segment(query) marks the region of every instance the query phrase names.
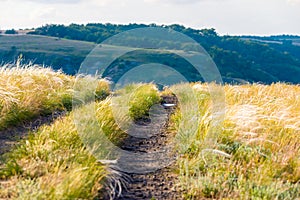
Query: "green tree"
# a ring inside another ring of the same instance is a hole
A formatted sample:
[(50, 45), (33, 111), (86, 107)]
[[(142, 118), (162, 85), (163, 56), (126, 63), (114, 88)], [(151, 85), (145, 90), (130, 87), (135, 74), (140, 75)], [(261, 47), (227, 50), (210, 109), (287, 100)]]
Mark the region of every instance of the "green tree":
[(17, 34), (18, 32), (16, 30), (12, 29), (11, 30), (7, 30), (6, 29), (5, 34)]

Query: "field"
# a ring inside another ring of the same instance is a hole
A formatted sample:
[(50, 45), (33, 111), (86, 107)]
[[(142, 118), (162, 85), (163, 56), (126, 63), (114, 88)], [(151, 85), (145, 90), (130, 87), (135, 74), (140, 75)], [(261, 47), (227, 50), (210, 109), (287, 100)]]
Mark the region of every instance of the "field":
[[(30, 131), (5, 153), (0, 158), (0, 198), (9, 199), (96, 199), (105, 196), (115, 197), (121, 194), (128, 182), (126, 175), (115, 168), (112, 160), (98, 161), (94, 153), (105, 153), (99, 144), (93, 143), (92, 148), (84, 143), (85, 137), (92, 141), (105, 135), (118, 146), (127, 138), (127, 130), (121, 129), (116, 122), (115, 113), (125, 124), (130, 121), (145, 122), (151, 107), (163, 101), (162, 97), (177, 95), (178, 105), (169, 117), (166, 139), (175, 141), (175, 151), (179, 153), (172, 169), (178, 180), (173, 188), (182, 188), (175, 191), (184, 199), (296, 199), (300, 197), (300, 86), (280, 83), (269, 85), (252, 84), (244, 85), (220, 85), (197, 83), (174, 85), (161, 92), (152, 84), (133, 84), (113, 93), (109, 91), (108, 81), (87, 77), (77, 80), (77, 87), (87, 88), (94, 82), (96, 91), (87, 91), (73, 98), (75, 77), (36, 66), (18, 66), (11, 68), (7, 66), (0, 69), (0, 100), (0, 139), (9, 134), (12, 127), (21, 125), (43, 115), (49, 115), (58, 110), (65, 110), (66, 114), (58, 118), (52, 123), (43, 125), (34, 130)], [(127, 109), (114, 109), (115, 103), (125, 103)], [(208, 146), (205, 139), (212, 134), (215, 141)], [(84, 133), (76, 124), (76, 117), (81, 124), (85, 124)], [(220, 98), (222, 104), (214, 105), (214, 98)], [(213, 93), (210, 88), (217, 88), (220, 93)], [(95, 111), (95, 119), (90, 119), (90, 113)], [(197, 112), (194, 112), (195, 104), (196, 99)]]
[(55, 38), (55, 37), (40, 36), (26, 35), (4, 35), (0, 36), (1, 45), (0, 49), (3, 50), (8, 50), (12, 47), (14, 46), (21, 51), (35, 50), (39, 52), (42, 52), (63, 54), (67, 52), (76, 54), (77, 53), (83, 53), (80, 51), (86, 52), (90, 51), (95, 45), (93, 43), (89, 42), (71, 40)]
[(43, 36), (25, 35), (0, 35), (0, 52), (1, 62), (8, 63), (12, 63), (16, 61), (21, 54), (26, 62), (31, 62), (42, 65), (51, 66), (56, 69), (62, 69), (65, 73), (70, 74), (75, 74), (80, 64), (88, 54), (96, 45), (90, 42), (78, 41), (63, 39), (52, 37)]

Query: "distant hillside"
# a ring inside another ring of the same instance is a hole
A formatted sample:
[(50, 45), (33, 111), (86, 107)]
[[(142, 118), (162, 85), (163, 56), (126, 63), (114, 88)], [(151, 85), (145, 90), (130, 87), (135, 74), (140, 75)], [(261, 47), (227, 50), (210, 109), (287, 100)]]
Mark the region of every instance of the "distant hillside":
[[(204, 47), (211, 56), (217, 65), (222, 75), (227, 82), (234, 80), (245, 80), (251, 82), (260, 82), (264, 83), (281, 82), (300, 83), (300, 37), (296, 36), (279, 36), (263, 37), (243, 36), (239, 37), (235, 36), (219, 36), (214, 29), (207, 29), (197, 30), (178, 25), (165, 26), (166, 27), (188, 35)], [(118, 33), (136, 28), (149, 27), (159, 27), (154, 24), (149, 25), (139, 24), (120, 25), (110, 24), (92, 24), (82, 25), (72, 24), (68, 26), (60, 25), (48, 25), (38, 28), (34, 31), (30, 32), (31, 35), (42, 35), (55, 37), (57, 38), (29, 36), (2, 36), (0, 38), (0, 43), (7, 41), (6, 45), (0, 47), (0, 55), (3, 62), (13, 61), (18, 54), (22, 53), (26, 59), (33, 59), (37, 63), (49, 65), (56, 69), (61, 68), (67, 73), (74, 74), (79, 67), (81, 62), (91, 49), (97, 44)], [(137, 65), (132, 58), (127, 62), (123, 58), (114, 63), (121, 70), (125, 62), (127, 66)], [(176, 59), (170, 59), (167, 63), (172, 66), (177, 66), (184, 62), (175, 62)], [(190, 73), (191, 81), (201, 80), (201, 77), (195, 77)], [(91, 43), (82, 43), (70, 40), (78, 40), (87, 41)], [(184, 72), (186, 66), (181, 66)], [(28, 46), (28, 40), (32, 42)], [(68, 44), (66, 48), (64, 43)]]
[(25, 62), (32, 62), (43, 65), (50, 66), (55, 69), (62, 69), (66, 73), (72, 75), (76, 73), (81, 63), (84, 59), (87, 54), (95, 47), (94, 43), (79, 41), (69, 40), (51, 37), (44, 36), (26, 35), (0, 35), (0, 56), (1, 62), (6, 63), (11, 63), (16, 61), (21, 54)]
[(299, 60), (300, 60), (300, 53), (299, 49), (300, 45), (300, 36), (290, 35), (280, 35), (276, 36), (263, 37), (255, 36), (241, 36), (240, 38), (267, 44), (272, 48), (276, 49), (284, 53), (288, 53), (290, 54)]

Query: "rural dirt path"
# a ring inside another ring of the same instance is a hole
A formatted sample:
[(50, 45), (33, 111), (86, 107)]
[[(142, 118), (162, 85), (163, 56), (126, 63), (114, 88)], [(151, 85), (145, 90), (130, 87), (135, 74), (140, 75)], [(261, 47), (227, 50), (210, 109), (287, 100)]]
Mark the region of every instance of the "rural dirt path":
[[(182, 196), (183, 191), (176, 185), (179, 181), (175, 170), (176, 152), (171, 154), (167, 153), (165, 159), (168, 159), (173, 156), (173, 162), (166, 167), (157, 170), (153, 172), (145, 173), (125, 173), (125, 177), (129, 177), (129, 182), (125, 185), (123, 185), (121, 196), (115, 199), (120, 200), (132, 200), (147, 199), (168, 200), (183, 199)], [(152, 131), (160, 131), (149, 138), (138, 138), (130, 136), (125, 140), (121, 146), (124, 150), (131, 152), (138, 152), (149, 153), (150, 157), (144, 159), (145, 166), (149, 164), (148, 159), (153, 161), (153, 165), (155, 165), (156, 159), (155, 157), (151, 158), (151, 153), (159, 151), (167, 146), (171, 146), (169, 143), (174, 136), (168, 129), (170, 121), (169, 122), (170, 115), (175, 111), (175, 107), (165, 108), (165, 113), (156, 119), (160, 120), (165, 120), (166, 122), (162, 124), (157, 123), (151, 124), (153, 126)], [(172, 104), (178, 104), (176, 96), (163, 96), (163, 103)], [(144, 119), (136, 122), (137, 124), (142, 125), (148, 121)], [(130, 165), (131, 162), (122, 157), (118, 160), (121, 162), (125, 160)], [(143, 166), (143, 161), (141, 161), (141, 166)], [(143, 132), (147, 132), (144, 130), (139, 130)]]

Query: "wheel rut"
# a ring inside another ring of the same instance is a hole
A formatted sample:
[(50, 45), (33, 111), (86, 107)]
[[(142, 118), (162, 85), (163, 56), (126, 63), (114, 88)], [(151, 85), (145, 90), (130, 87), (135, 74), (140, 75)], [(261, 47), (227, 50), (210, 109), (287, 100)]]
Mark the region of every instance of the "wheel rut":
[(50, 115), (44, 116), (40, 116), (34, 119), (35, 120), (28, 121), (14, 127), (11, 127), (0, 131), (0, 156), (5, 153), (9, 152), (14, 146), (18, 144), (18, 141), (22, 140), (28, 136), (29, 132), (35, 131), (40, 127), (43, 125), (47, 125), (50, 124), (56, 119), (66, 114), (66, 111), (55, 111)]
[[(170, 117), (177, 107), (173, 106), (169, 106), (172, 104), (177, 105), (178, 103), (176, 96), (162, 96), (162, 105), (168, 105), (164, 107), (165, 111), (162, 113), (157, 113), (156, 120), (151, 124), (151, 128), (148, 130), (139, 130), (143, 128), (143, 124), (145, 125), (148, 123), (147, 118), (138, 120), (135, 124), (141, 125), (137, 128), (133, 128), (133, 132), (142, 132), (144, 134), (150, 131), (153, 135), (147, 138), (139, 138), (129, 135), (123, 142), (121, 146), (122, 149), (130, 152), (144, 153), (148, 156), (144, 160), (140, 161), (140, 165), (145, 171), (144, 173), (141, 171), (137, 173), (133, 172), (128, 172), (123, 175), (130, 178), (128, 178), (128, 183), (123, 185), (121, 195), (114, 199), (119, 200), (132, 200), (147, 199), (168, 200), (183, 199), (182, 196), (183, 191), (178, 185), (179, 180), (177, 176), (175, 163), (176, 159), (176, 154), (173, 148), (174, 145), (170, 142), (174, 135), (168, 128), (170, 124)], [(164, 158), (168, 164), (162, 168), (155, 168)], [(155, 152), (160, 152), (161, 150), (165, 152), (164, 157), (155, 157)], [(132, 162), (121, 156), (119, 160), (121, 162), (123, 161), (129, 165), (135, 161)], [(165, 123), (159, 123), (160, 120), (165, 120)]]

